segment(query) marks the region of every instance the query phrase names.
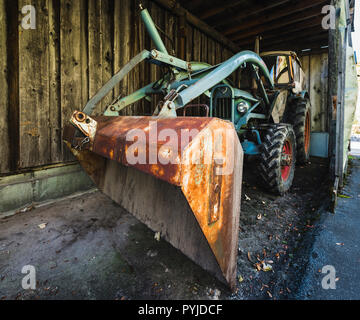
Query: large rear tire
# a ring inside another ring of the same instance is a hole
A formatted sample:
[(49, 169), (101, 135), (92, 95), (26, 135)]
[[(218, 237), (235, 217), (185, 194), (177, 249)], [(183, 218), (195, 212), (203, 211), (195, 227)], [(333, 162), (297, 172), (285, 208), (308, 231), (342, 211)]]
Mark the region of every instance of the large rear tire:
[(309, 161), (310, 153), (310, 147), (311, 125), (311, 114), (310, 101), (307, 99), (296, 99), (293, 104), (285, 122), (292, 124), (293, 126), (296, 137), (297, 149), (297, 162), (300, 164), (304, 164)]
[(261, 145), (260, 166), (260, 174), (262, 177), (267, 188), (274, 193), (282, 195), (289, 190), (292, 184), (294, 176), (296, 159), (296, 139), (294, 131), (291, 125), (283, 124), (277, 124), (269, 127), (266, 131), (263, 137), (263, 144)]

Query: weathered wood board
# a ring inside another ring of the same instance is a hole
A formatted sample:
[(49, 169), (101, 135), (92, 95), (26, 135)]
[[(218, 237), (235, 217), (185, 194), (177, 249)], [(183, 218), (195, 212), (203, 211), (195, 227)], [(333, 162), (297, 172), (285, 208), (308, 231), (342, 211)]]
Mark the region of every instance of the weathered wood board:
[(328, 57), (327, 53), (318, 54), (308, 55), (301, 57), (302, 66), (306, 76), (306, 83), (307, 89), (309, 93), (312, 107), (312, 131), (323, 132), (328, 131), (328, 116), (327, 107), (328, 103), (327, 99), (328, 95)]
[(7, 40), (6, 36), (7, 22), (5, 10), (5, 4), (6, 0), (0, 0), (0, 67), (0, 86), (1, 90), (0, 99), (0, 162), (0, 172), (5, 173), (10, 172), (10, 159), (9, 144), (8, 117), (7, 117), (9, 109), (8, 92), (8, 86), (7, 79), (8, 75), (7, 56)]
[[(75, 160), (62, 142), (62, 131), (74, 109), (82, 109), (84, 105), (102, 86), (106, 81), (135, 55), (145, 49), (152, 49), (154, 45), (147, 34), (139, 16), (136, 1), (129, 0), (35, 0), (30, 3), (36, 8), (36, 29), (22, 29), (21, 21), (25, 15), (21, 12), (22, 6), (30, 4), (25, 0), (10, 1), (0, 0), (0, 83), (1, 93), (0, 98), (0, 175), (19, 170)], [(194, 26), (186, 23), (184, 31), (184, 53), (187, 61), (201, 61), (213, 64), (219, 63), (231, 57), (233, 53), (215, 40), (207, 36)], [(315, 106), (313, 130), (326, 130), (326, 119), (325, 115), (327, 82), (326, 55), (310, 57), (306, 68), (309, 73), (309, 85), (312, 102)], [(96, 107), (95, 114), (99, 113), (115, 98), (126, 95), (160, 77), (162, 73), (159, 67), (144, 63), (137, 67)], [(150, 0), (142, 2), (148, 9), (156, 24), (168, 37), (162, 36), (169, 52), (180, 56), (181, 44), (178, 40), (181, 26), (181, 18)], [(153, 112), (160, 97), (154, 96), (152, 102), (143, 101), (123, 110), (122, 114), (131, 115), (142, 114), (149, 115)], [(307, 58), (302, 58), (305, 66)]]

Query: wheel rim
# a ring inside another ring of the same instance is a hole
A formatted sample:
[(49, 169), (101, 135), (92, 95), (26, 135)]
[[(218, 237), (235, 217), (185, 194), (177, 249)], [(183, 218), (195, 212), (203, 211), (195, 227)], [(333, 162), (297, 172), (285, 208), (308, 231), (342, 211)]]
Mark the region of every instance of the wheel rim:
[(289, 179), (292, 166), (292, 148), (291, 144), (288, 140), (284, 143), (283, 147), (281, 161), (281, 176), (283, 181), (287, 181)]
[(310, 115), (308, 111), (306, 114), (304, 135), (305, 149), (306, 154), (308, 153), (310, 145), (310, 129), (311, 131), (310, 122)]

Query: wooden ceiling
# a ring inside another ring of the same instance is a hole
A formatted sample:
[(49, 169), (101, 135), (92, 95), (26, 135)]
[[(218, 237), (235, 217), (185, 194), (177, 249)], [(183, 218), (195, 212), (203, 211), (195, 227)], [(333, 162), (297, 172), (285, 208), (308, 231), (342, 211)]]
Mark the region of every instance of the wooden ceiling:
[(189, 11), (225, 36), (232, 41), (242, 49), (254, 49), (255, 38), (260, 35), (262, 39), (260, 45), (261, 51), (276, 50), (293, 50), (299, 53), (303, 50), (321, 51), (327, 50), (328, 40), (328, 30), (322, 29), (322, 21), (325, 16), (322, 12), (323, 6), (329, 4), (331, 0), (219, 0), (208, 1), (200, 0), (179, 0), (178, 3)]

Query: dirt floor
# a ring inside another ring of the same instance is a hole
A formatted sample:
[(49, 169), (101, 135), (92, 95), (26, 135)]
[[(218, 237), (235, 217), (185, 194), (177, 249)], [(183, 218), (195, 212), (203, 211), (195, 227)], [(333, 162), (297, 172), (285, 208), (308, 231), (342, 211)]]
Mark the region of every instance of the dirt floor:
[[(313, 159), (309, 166), (297, 168), (294, 184), (290, 192), (282, 197), (273, 196), (261, 188), (254, 164), (246, 163), (241, 212), (238, 265), (238, 290), (233, 294), (222, 284), (162, 239), (158, 241), (154, 239), (154, 233), (123, 209), (99, 192), (92, 193), (20, 214), (0, 220), (0, 299), (173, 299), (291, 299), (306, 267), (311, 246), (311, 236), (313, 225), (327, 204), (329, 185), (327, 179), (327, 164), (317, 159)], [(37, 290), (22, 290), (21, 283), (24, 276), (21, 272), (24, 265), (32, 265), (36, 268)]]

